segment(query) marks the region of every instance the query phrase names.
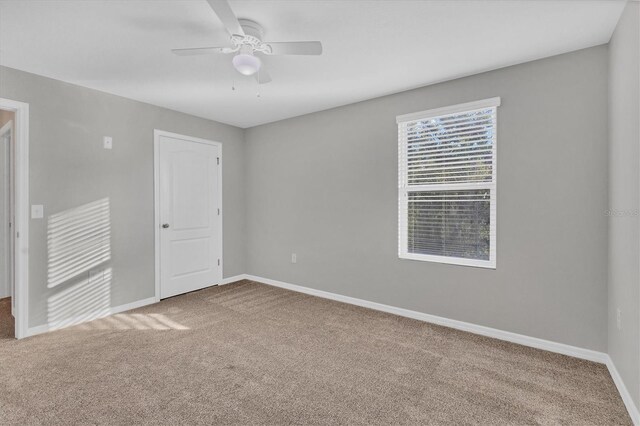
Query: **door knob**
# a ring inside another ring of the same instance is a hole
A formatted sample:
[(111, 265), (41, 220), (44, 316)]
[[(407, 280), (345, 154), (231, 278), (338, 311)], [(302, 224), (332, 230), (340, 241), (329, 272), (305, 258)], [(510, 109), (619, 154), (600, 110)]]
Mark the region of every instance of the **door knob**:
[(162, 228), (169, 228), (169, 224), (166, 223), (162, 225)]

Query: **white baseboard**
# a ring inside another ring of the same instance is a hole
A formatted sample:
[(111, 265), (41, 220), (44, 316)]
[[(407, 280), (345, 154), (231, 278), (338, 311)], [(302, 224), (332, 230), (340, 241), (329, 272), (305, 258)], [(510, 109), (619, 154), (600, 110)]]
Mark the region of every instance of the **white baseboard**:
[(217, 285), (224, 285), (239, 281), (245, 279), (247, 279), (247, 275), (245, 274), (239, 274), (241, 275), (231, 276), (233, 277), (223, 278), (223, 280)]
[(56, 330), (79, 324), (123, 312), (159, 302), (158, 301), (155, 296), (150, 298), (145, 299), (122, 305), (101, 310), (59, 321), (28, 328), (26, 337), (32, 336), (50, 331)]
[(319, 290), (313, 289), (266, 278), (250, 275), (246, 275), (247, 279), (290, 290), (337, 301), (385, 312), (426, 322), (444, 326), (472, 333), (549, 351), (600, 363), (606, 363), (608, 355), (605, 353), (519, 334), (456, 320), (387, 305)]
[[(90, 321), (137, 308), (159, 302), (159, 298), (155, 297), (149, 298), (123, 305), (98, 311), (52, 323), (45, 324), (28, 328), (27, 333), (25, 337), (33, 336), (47, 332), (60, 329)], [(221, 281), (219, 285), (224, 285), (245, 279), (246, 275), (242, 274), (236, 276), (225, 278)]]
[[(609, 355), (605, 353), (497, 329), (428, 314), (328, 292), (247, 274), (241, 274), (235, 276), (224, 278), (219, 285), (224, 285), (246, 279), (285, 289), (376, 310), (435, 324), (539, 349), (605, 364), (609, 371), (635, 426), (640, 426), (640, 413), (613, 362)], [(31, 336), (119, 313), (159, 302), (155, 297), (145, 299), (83, 316), (73, 318), (57, 324), (47, 324), (29, 328), (25, 337)]]
[(606, 360), (606, 365), (615, 384), (619, 392), (631, 418), (635, 426), (640, 426), (640, 413), (621, 377), (609, 355), (607, 355)]
[(302, 293), (372, 309), (435, 324), (514, 343), (595, 362), (602, 363), (606, 365), (629, 413), (635, 426), (640, 426), (640, 414), (613, 362), (609, 355), (605, 353), (533, 337), (437, 316), (346, 296), (252, 275), (246, 275), (242, 278)]

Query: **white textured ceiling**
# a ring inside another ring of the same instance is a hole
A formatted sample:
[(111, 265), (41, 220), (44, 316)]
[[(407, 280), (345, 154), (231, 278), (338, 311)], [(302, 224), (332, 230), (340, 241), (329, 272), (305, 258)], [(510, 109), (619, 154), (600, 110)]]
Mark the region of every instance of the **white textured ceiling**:
[[(330, 0), (229, 1), (238, 17), (252, 19), (264, 26), (266, 41), (321, 40), (324, 46), (323, 56), (268, 57), (263, 60), (274, 81), (260, 87), (261, 98), (256, 97), (257, 85), (251, 77), (239, 76), (231, 66), (231, 57), (226, 55), (178, 57), (169, 52), (171, 48), (223, 45), (228, 36), (205, 0), (84, 0), (4, 1), (0, 3), (0, 64), (241, 127), (248, 127), (376, 97), (449, 79), (597, 45), (608, 42), (624, 6), (623, 0), (510, 1)], [(236, 91), (230, 90), (235, 79)]]

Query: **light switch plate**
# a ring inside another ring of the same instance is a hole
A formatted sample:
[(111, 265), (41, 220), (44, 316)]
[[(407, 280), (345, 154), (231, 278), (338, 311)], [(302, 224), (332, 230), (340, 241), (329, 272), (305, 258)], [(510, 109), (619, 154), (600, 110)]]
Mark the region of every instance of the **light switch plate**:
[(104, 149), (112, 149), (112, 137), (106, 136), (103, 139), (103, 145)]
[(31, 218), (34, 219), (42, 219), (44, 215), (44, 210), (43, 205), (32, 205), (31, 208)]

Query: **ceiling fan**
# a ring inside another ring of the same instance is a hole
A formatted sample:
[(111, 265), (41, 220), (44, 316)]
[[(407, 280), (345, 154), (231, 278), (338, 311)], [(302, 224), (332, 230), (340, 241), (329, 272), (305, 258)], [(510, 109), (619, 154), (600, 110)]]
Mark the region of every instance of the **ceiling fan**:
[(322, 43), (317, 41), (281, 42), (262, 42), (263, 29), (258, 23), (245, 19), (238, 19), (226, 0), (207, 0), (209, 4), (221, 21), (230, 35), (230, 46), (220, 47), (204, 47), (172, 49), (173, 54), (184, 56), (217, 53), (234, 54), (232, 61), (234, 67), (239, 73), (249, 76), (254, 75), (259, 84), (271, 82), (271, 77), (263, 68), (261, 59), (254, 53), (261, 53), (267, 55), (322, 55)]

